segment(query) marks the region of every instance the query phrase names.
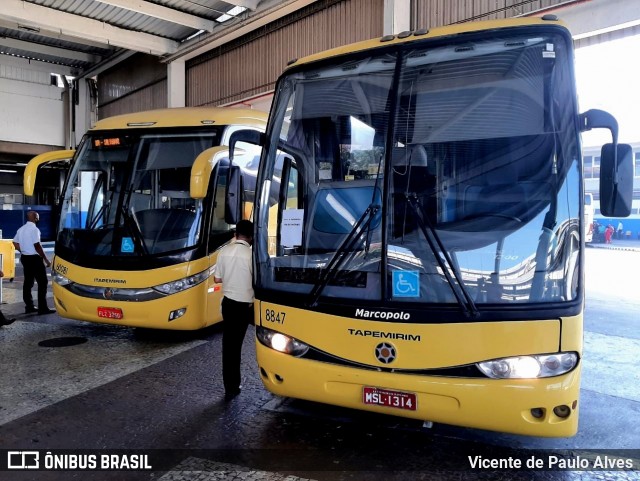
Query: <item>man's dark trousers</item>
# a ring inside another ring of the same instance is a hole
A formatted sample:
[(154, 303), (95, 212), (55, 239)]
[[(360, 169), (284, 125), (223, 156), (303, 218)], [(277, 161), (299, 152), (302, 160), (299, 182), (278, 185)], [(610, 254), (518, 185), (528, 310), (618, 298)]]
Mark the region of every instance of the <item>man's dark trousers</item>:
[(233, 394), (239, 392), (241, 380), (241, 351), (244, 338), (248, 325), (253, 323), (253, 303), (238, 302), (224, 296), (222, 303), (223, 329), (223, 354), (222, 358), (223, 368), (223, 380), (226, 393)]
[(20, 255), (20, 261), (23, 266), (24, 271), (23, 300), (27, 309), (32, 309), (34, 306), (31, 290), (36, 280), (38, 286), (38, 309), (47, 309), (47, 302), (46, 298), (48, 281), (47, 277), (46, 268), (43, 260), (40, 255)]

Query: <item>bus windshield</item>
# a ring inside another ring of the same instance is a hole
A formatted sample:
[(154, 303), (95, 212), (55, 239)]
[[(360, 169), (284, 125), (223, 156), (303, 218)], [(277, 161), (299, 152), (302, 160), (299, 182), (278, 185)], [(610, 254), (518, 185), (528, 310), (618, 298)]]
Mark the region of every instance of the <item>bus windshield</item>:
[(273, 123), (263, 174), (256, 243), (258, 273), (256, 289), (288, 291), (313, 302), (346, 299), (381, 300), (392, 303), (459, 304), (469, 313), (485, 304), (564, 302), (576, 301), (581, 296), (579, 250), (582, 235), (579, 133), (575, 122), (577, 107), (573, 92), (569, 39), (551, 29), (544, 35), (503, 29), (481, 39), (469, 33), (461, 43), (411, 42), (351, 55), (346, 62), (339, 57), (294, 68), (280, 80), (272, 113)]
[(90, 132), (82, 144), (67, 181), (62, 204), (58, 239), (55, 249), (71, 262), (82, 258), (156, 256), (192, 248), (200, 241), (203, 213), (202, 200), (190, 198), (190, 174), (193, 161), (200, 152), (219, 143), (220, 132), (211, 128), (201, 132), (181, 132), (174, 130), (170, 132), (102, 131)]

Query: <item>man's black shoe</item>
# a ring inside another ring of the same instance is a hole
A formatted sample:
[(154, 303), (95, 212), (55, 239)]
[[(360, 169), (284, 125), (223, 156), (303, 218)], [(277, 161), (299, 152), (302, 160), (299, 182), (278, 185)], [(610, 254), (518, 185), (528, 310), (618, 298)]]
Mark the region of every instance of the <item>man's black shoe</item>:
[(27, 307), (25, 310), (26, 315), (27, 314), (36, 313), (38, 312), (38, 309), (35, 307)]
[(38, 309), (38, 314), (42, 315), (56, 313), (56, 311), (57, 310), (46, 307), (48, 308), (42, 309)]
[(239, 389), (236, 390), (228, 391), (225, 392), (225, 401), (229, 401), (233, 399), (240, 394), (241, 390)]

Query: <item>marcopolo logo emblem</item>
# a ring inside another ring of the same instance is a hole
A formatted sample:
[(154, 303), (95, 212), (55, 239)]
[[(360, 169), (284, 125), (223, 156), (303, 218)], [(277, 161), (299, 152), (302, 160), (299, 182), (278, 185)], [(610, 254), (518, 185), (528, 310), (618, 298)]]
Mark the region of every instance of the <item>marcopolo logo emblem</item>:
[(7, 469), (39, 469), (39, 451), (8, 451), (7, 456)]
[(377, 359), (384, 364), (388, 364), (392, 362), (396, 359), (396, 348), (390, 343), (384, 342), (377, 345), (375, 349), (375, 355)]

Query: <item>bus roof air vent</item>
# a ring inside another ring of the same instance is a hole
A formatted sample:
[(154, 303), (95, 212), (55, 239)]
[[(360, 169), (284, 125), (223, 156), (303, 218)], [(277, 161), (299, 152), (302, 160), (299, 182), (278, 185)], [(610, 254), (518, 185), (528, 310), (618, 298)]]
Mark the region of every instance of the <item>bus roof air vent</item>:
[(146, 122), (129, 122), (128, 121), (127, 126), (132, 127), (141, 127), (152, 126), (156, 124), (156, 122), (154, 121), (150, 121)]
[(553, 14), (546, 14), (542, 16), (541, 19), (547, 21), (558, 21), (558, 19), (557, 15)]
[(398, 34), (398, 38), (403, 39), (408, 37), (412, 35), (413, 32), (411, 31), (404, 31)]
[(287, 62), (287, 65), (291, 65), (297, 62), (297, 60), (299, 59), (295, 58), (290, 60)]
[(393, 35), (386, 35), (382, 37), (381, 36), (380, 42), (387, 42), (393, 40), (394, 40), (395, 36)]
[(415, 36), (420, 36), (425, 35), (429, 33), (429, 29), (427, 28), (422, 28), (417, 30), (412, 34)]

